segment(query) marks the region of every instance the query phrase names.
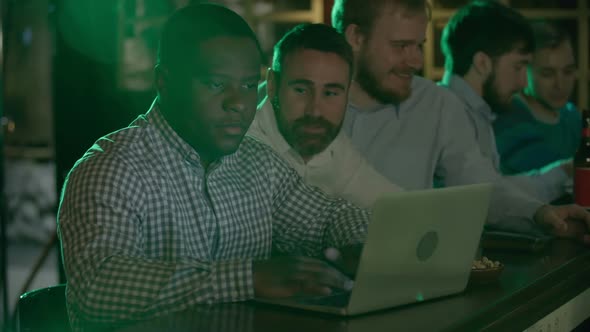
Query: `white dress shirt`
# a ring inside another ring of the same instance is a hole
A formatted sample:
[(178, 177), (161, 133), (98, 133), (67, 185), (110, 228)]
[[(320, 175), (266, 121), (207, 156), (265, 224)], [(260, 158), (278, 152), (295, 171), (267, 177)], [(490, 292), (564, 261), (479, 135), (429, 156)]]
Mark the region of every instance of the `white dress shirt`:
[(301, 175), (307, 184), (318, 187), (329, 195), (345, 199), (362, 207), (370, 207), (376, 199), (385, 193), (401, 191), (401, 188), (393, 184), (382, 175), (373, 169), (354, 147), (347, 136), (341, 132), (326, 149), (315, 155), (306, 163), (302, 158), (285, 140), (278, 129), (274, 111), (267, 98), (261, 105), (247, 134), (269, 145)]

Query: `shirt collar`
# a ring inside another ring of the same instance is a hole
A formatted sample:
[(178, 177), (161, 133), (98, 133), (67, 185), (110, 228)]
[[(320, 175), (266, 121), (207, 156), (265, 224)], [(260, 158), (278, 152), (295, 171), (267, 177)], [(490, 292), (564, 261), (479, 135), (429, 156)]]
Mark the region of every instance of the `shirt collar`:
[(448, 88), (452, 91), (467, 105), (469, 110), (478, 113), (490, 122), (492, 122), (496, 119), (496, 115), (482, 97), (476, 93), (476, 92), (464, 79), (457, 75), (446, 71), (440, 84)]
[[(407, 104), (409, 104), (412, 98), (411, 94), (409, 97), (402, 101), (398, 103), (392, 103), (378, 104), (370, 108), (365, 109), (360, 107), (352, 101), (349, 100), (349, 108), (366, 113), (378, 112), (387, 110), (390, 111), (394, 111), (399, 114), (402, 111), (406, 109), (411, 109), (411, 107), (407, 107)], [(417, 89), (419, 84), (418, 80), (414, 74), (412, 79), (411, 86), (412, 94), (414, 94), (416, 89)]]
[[(147, 121), (155, 127), (160, 133), (168, 144), (181, 154), (184, 159), (192, 163), (196, 163), (200, 164), (200, 157), (197, 151), (176, 133), (176, 132), (170, 125), (161, 111), (157, 98), (156, 98), (146, 115)], [(231, 157), (236, 154), (234, 154), (220, 158), (219, 162), (222, 162), (226, 159)], [(218, 163), (214, 162), (211, 165)]]

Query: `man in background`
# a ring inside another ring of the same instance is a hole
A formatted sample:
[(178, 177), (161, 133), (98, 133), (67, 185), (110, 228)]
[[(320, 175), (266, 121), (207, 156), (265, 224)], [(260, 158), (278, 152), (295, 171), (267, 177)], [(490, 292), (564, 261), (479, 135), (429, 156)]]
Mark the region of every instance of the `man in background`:
[[(496, 170), (500, 171), (500, 158), (496, 145), (492, 124), (498, 114), (510, 112), (513, 96), (523, 90), (527, 84), (527, 68), (531, 60), (535, 42), (532, 29), (528, 21), (518, 12), (497, 2), (483, 1), (475, 1), (458, 10), (449, 21), (443, 32), (441, 45), (446, 61), (445, 72), (441, 85), (453, 91), (464, 103), (480, 149), (484, 156), (491, 159)], [(545, 173), (522, 176), (508, 177), (507, 180), (538, 199), (547, 202), (557, 199), (565, 193), (564, 185), (569, 176), (563, 167), (554, 167)]]
[(581, 116), (574, 103), (570, 102), (575, 86), (577, 68), (571, 38), (563, 28), (554, 22), (543, 20), (536, 20), (531, 23), (535, 39), (535, 48), (531, 62), (527, 69), (528, 85), (512, 99), (510, 111), (498, 113), (493, 125), (502, 173), (510, 175), (536, 171), (563, 160), (571, 159), (577, 150), (581, 137)]
[(475, 139), (475, 134), (466, 113), (464, 104), (454, 95), (430, 81), (415, 75), (423, 66), (423, 48), (429, 16), (428, 3), (424, 0), (336, 0), (332, 12), (332, 24), (347, 40), (352, 47), (355, 60), (355, 71), (350, 90), (349, 105), (343, 128), (357, 148), (377, 170), (392, 182), (408, 190), (431, 188), (436, 179), (447, 186), (484, 182), (492, 182), (496, 184), (489, 210), (488, 224), (505, 229), (522, 232), (537, 231), (541, 228), (549, 228), (558, 236), (577, 237), (590, 243), (587, 226), (590, 222), (590, 214), (576, 206), (551, 206), (524, 193), (502, 179), (489, 158), (483, 157)]

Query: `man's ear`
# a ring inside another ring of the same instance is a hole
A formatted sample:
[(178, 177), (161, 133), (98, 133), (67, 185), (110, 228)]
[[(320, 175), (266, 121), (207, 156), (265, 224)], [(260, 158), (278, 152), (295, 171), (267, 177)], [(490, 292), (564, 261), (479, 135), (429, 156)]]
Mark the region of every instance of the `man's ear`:
[(365, 42), (366, 36), (361, 30), (359, 26), (355, 24), (351, 24), (346, 27), (344, 32), (344, 36), (347, 41), (352, 47), (354, 53), (358, 53), (361, 49), (364, 42)]
[(157, 64), (154, 69), (155, 77), (155, 83), (158, 94), (158, 95), (163, 96), (167, 96), (168, 92), (169, 73), (168, 69), (160, 64)]
[(266, 87), (267, 91), (267, 95), (269, 100), (273, 100), (278, 93), (277, 82), (278, 77), (277, 76), (275, 72), (270, 68), (268, 68), (267, 73), (266, 81), (267, 81)]
[(484, 81), (492, 74), (493, 70), (493, 62), (490, 56), (483, 52), (477, 51), (473, 57), (472, 68), (479, 77)]

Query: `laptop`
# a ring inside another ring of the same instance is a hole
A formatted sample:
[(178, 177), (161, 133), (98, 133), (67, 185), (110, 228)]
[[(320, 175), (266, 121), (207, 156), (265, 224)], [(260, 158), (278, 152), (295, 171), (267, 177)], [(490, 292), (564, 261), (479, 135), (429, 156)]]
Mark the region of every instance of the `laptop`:
[(359, 264), (353, 288), (350, 292), (341, 292), (326, 296), (301, 296), (278, 299), (256, 299), (257, 302), (267, 303), (345, 316), (355, 315), (392, 307), (420, 302), (462, 292), (466, 287), (486, 219), (492, 188), (491, 184), (476, 184), (438, 189), (433, 189), (387, 194), (378, 199), (374, 204), (367, 236)]

